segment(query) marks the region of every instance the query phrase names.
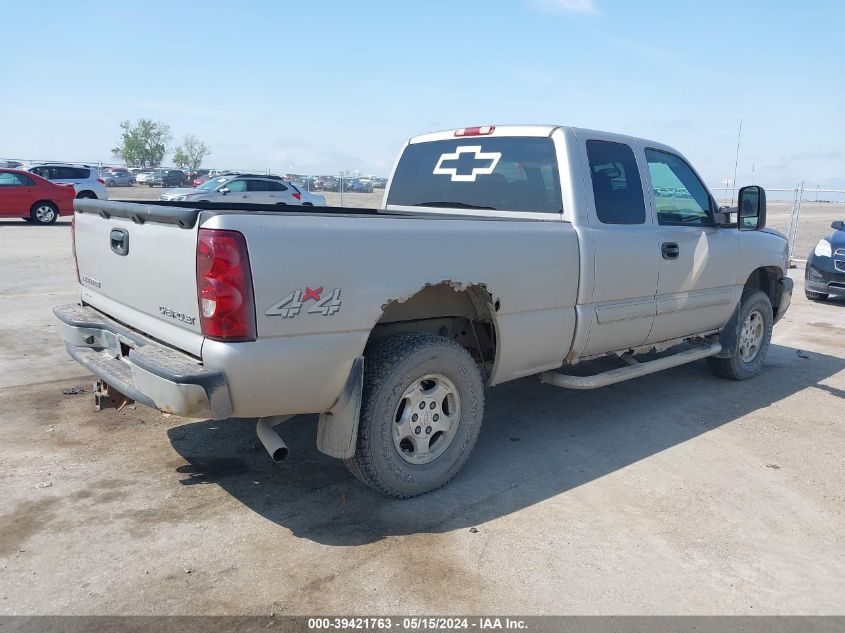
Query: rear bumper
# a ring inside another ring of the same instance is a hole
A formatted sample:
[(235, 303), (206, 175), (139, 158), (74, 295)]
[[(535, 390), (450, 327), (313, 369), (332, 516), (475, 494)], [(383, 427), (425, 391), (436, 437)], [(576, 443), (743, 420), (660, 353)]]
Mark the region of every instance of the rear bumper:
[(186, 417), (224, 419), (232, 416), (232, 404), (226, 378), (222, 372), (207, 369), (195, 358), (159, 343), (127, 328), (90, 307), (77, 305), (66, 305), (53, 308), (60, 325), (61, 333), (70, 356), (110, 386), (133, 400), (164, 412)]
[(781, 299), (779, 303), (777, 312), (774, 316), (774, 323), (778, 322), (786, 312), (791, 303), (791, 299), (794, 287), (794, 283), (792, 279), (788, 277), (781, 278)]

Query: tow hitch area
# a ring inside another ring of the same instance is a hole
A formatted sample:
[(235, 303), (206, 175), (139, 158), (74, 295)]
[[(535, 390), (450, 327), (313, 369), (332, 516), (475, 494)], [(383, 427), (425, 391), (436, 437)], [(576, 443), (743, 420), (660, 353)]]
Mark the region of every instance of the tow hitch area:
[(99, 412), (104, 409), (114, 408), (119, 411), (129, 404), (133, 404), (135, 401), (112, 387), (102, 380), (97, 380), (95, 387), (95, 411)]

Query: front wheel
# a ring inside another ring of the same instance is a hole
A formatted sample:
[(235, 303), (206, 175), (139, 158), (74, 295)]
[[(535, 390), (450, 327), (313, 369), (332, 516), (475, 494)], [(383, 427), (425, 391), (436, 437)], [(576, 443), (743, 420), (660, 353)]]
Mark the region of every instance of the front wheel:
[(808, 300), (815, 301), (825, 301), (829, 298), (829, 294), (827, 293), (816, 292), (805, 289), (805, 295)]
[(458, 473), (468, 458), (479, 435), (484, 409), (484, 389), (480, 370), (472, 356), (462, 347), (450, 339), (430, 334), (404, 333), (377, 341), (366, 354), (363, 397), (355, 456), (344, 461), (351, 473), (363, 483), (387, 495), (398, 498), (409, 498), (440, 488)]
[(770, 344), (773, 324), (773, 312), (770, 298), (763, 292), (756, 289), (746, 289), (743, 293), (739, 306), (720, 337), (724, 350), (729, 355), (725, 358), (717, 357), (709, 357), (707, 361), (710, 369), (715, 375), (732, 380), (744, 380), (755, 376), (761, 369)]
[(45, 225), (54, 223), (58, 217), (59, 214), (58, 209), (53, 203), (47, 202), (39, 202), (32, 207), (30, 215), (30, 220), (35, 223)]

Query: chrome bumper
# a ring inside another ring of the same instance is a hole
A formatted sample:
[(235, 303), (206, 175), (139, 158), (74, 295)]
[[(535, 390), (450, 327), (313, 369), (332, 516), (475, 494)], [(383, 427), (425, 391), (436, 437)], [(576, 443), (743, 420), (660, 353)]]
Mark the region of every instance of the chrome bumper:
[(131, 399), (164, 412), (185, 417), (224, 419), (231, 417), (232, 405), (227, 383), (223, 373), (209, 370), (193, 357), (159, 343), (121, 325), (91, 307), (76, 305), (65, 305), (54, 308), (53, 312), (59, 321), (61, 333), (70, 356), (111, 387)]

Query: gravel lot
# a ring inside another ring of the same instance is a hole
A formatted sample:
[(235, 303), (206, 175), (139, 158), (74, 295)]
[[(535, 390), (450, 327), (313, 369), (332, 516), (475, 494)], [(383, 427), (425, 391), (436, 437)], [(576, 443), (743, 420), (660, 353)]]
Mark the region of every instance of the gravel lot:
[[(799, 269), (793, 307), (776, 329), (765, 372), (746, 384), (718, 380), (700, 362), (594, 392), (570, 392), (525, 379), (490, 389), (484, 430), (464, 473), (443, 490), (409, 501), (389, 500), (358, 485), (340, 463), (318, 453), (314, 445), (316, 418), (304, 416), (285, 424), (291, 459), (274, 466), (254, 436), (254, 420), (196, 421), (167, 417), (141, 407), (92, 413), (92, 394), (62, 395), (67, 386), (91, 387), (91, 376), (65, 356), (50, 311), (51, 306), (74, 301), (77, 292), (67, 220), (41, 228), (13, 220), (0, 223), (0, 557), (0, 614), (374, 614), (378, 613), (659, 614), (841, 614), (845, 589), (845, 300), (813, 305), (804, 299)], [(805, 205), (804, 251), (830, 229), (824, 205)], [(377, 205), (381, 195), (343, 194), (346, 204)], [(111, 192), (115, 199), (160, 191), (137, 188)], [(772, 225), (781, 215), (772, 205)]]

